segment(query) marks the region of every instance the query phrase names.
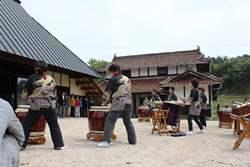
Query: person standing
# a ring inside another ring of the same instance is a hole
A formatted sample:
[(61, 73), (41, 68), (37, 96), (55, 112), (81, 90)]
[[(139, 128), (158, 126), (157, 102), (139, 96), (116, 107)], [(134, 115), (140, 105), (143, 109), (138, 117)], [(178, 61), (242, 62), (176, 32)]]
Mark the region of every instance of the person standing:
[(205, 89), (203, 88), (199, 88), (200, 93), (201, 107), (201, 112), (199, 117), (200, 119), (200, 121), (203, 127), (207, 127), (206, 119), (207, 107), (207, 98), (205, 94)]
[(75, 107), (76, 99), (74, 98), (76, 98), (74, 94), (71, 95), (70, 103), (71, 107), (71, 111), (70, 115), (71, 117), (75, 117)]
[(84, 100), (84, 117), (88, 117), (89, 109), (89, 102), (87, 97), (85, 97)]
[(71, 96), (69, 95), (67, 95), (67, 101), (66, 99), (67, 105), (67, 109), (66, 116), (70, 116), (71, 114)]
[[(180, 114), (179, 111), (179, 107), (177, 105), (171, 104), (169, 106), (169, 113), (167, 121), (168, 126), (169, 125), (177, 127), (175, 126), (177, 126), (177, 122), (179, 118)], [(168, 102), (169, 101), (177, 101), (177, 97), (175, 93), (175, 89), (174, 87), (170, 87), (169, 90)]]
[(10, 104), (6, 101), (0, 98), (0, 166), (3, 167), (19, 167), (20, 163), (20, 154), (20, 148), (25, 140), (23, 128), (20, 122), (17, 118), (14, 111)]
[(155, 102), (158, 101), (162, 101), (156, 90), (152, 90), (152, 93), (150, 101), (150, 109), (148, 114), (149, 114), (150, 117), (152, 114), (152, 113), (156, 107)]
[(150, 106), (150, 102), (148, 98), (149, 97), (145, 97), (143, 101), (143, 106)]
[(152, 90), (152, 96), (150, 101), (152, 104), (156, 101), (161, 101), (161, 99), (156, 90)]
[(83, 101), (83, 97), (81, 95), (80, 100), (80, 117), (84, 117), (84, 111), (83, 104), (84, 106)]
[(132, 110), (132, 101), (131, 86), (131, 82), (128, 77), (125, 76), (121, 74), (120, 68), (117, 64), (113, 64), (107, 69), (112, 73), (112, 77), (109, 81), (105, 90), (105, 92), (103, 98), (103, 104), (101, 105), (107, 105), (111, 100), (111, 110), (108, 114), (105, 121), (104, 134), (104, 141), (99, 143), (98, 144), (99, 147), (107, 147), (110, 145), (111, 139), (115, 124), (118, 118), (121, 116), (123, 120), (123, 122), (126, 128), (128, 139), (128, 143), (133, 145), (136, 144), (136, 136), (135, 129), (131, 120)]
[(187, 135), (192, 135), (193, 133), (193, 126), (192, 121), (194, 118), (194, 120), (200, 129), (202, 133), (203, 131), (204, 133), (202, 124), (200, 122), (199, 117), (201, 110), (200, 100), (198, 87), (199, 85), (197, 79), (193, 79), (191, 82), (193, 89), (191, 91), (189, 99), (191, 103), (188, 116), (188, 122), (189, 132), (187, 132)]
[(76, 96), (75, 105), (75, 117), (80, 117), (80, 101), (79, 96)]
[(51, 76), (47, 74), (48, 65), (46, 62), (42, 61), (37, 61), (34, 69), (35, 73), (29, 77), (27, 82), (26, 87), (30, 101), (30, 108), (24, 120), (22, 125), (23, 125), (25, 136), (25, 140), (22, 146), (23, 150), (27, 147), (29, 135), (30, 135), (30, 131), (33, 125), (37, 122), (39, 118), (43, 115), (47, 122), (50, 129), (50, 131), (55, 150), (61, 150), (65, 148), (64, 145), (63, 139), (60, 128), (59, 126), (55, 109), (56, 108), (55, 103), (56, 103), (55, 96), (56, 85), (55, 81)]
[(58, 97), (59, 111), (59, 117), (62, 118), (65, 116), (64, 113), (64, 112), (66, 108), (66, 103), (67, 103), (66, 99), (65, 92), (61, 92), (63, 93)]

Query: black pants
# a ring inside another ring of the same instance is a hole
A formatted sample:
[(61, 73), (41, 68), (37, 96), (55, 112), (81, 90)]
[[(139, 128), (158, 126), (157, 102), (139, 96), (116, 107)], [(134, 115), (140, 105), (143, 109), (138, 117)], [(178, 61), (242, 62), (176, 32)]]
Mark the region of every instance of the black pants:
[(131, 105), (128, 104), (124, 107), (126, 108), (122, 111), (110, 111), (107, 116), (105, 121), (104, 134), (104, 141), (110, 142), (111, 140), (111, 139), (115, 124), (118, 118), (121, 116), (127, 132), (128, 140), (129, 144), (136, 144), (136, 136), (135, 129), (132, 122), (131, 121), (132, 109)]
[(71, 111), (70, 115), (71, 117), (75, 117), (75, 107), (73, 106), (71, 106)]
[(24, 129), (25, 136), (25, 140), (23, 146), (25, 148), (27, 146), (29, 137), (30, 135), (30, 131), (32, 127), (38, 120), (41, 116), (42, 115), (43, 115), (47, 122), (50, 129), (51, 136), (54, 146), (54, 148), (64, 146), (63, 140), (60, 128), (57, 119), (56, 111), (51, 108), (47, 108), (49, 109), (42, 109), (38, 111), (30, 110), (29, 111), (22, 124)]
[(200, 121), (203, 126), (207, 127), (206, 120), (206, 110), (204, 109), (202, 109), (199, 117)]
[(193, 118), (194, 120), (200, 129), (202, 130), (203, 128), (199, 120), (199, 116), (189, 115), (188, 116), (188, 123), (189, 131), (193, 131), (193, 126), (192, 122)]

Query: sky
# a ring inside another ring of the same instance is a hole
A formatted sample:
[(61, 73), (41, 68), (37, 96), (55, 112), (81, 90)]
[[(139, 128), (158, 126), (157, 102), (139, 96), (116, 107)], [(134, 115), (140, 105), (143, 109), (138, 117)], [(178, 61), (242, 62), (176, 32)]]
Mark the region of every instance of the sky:
[(199, 44), (201, 52), (210, 57), (221, 56), (227, 56), (232, 57), (244, 54), (250, 54), (250, 14), (249, 12), (250, 0), (21, 0), (21, 5), (25, 8), (27, 12), (70, 49), (87, 63), (90, 58), (111, 61), (114, 55), (120, 56), (136, 54), (188, 50), (196, 49)]

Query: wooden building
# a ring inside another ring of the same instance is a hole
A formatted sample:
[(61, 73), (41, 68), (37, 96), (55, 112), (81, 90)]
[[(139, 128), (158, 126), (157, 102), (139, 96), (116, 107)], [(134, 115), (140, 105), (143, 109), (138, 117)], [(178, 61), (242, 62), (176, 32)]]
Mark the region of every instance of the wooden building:
[[(156, 53), (135, 55), (123, 56), (114, 56), (112, 63), (120, 65), (123, 74), (127, 76), (131, 79), (132, 83), (133, 102), (135, 111), (142, 104), (145, 97), (150, 97), (152, 90), (156, 90), (159, 92), (164, 92), (167, 94), (170, 86), (175, 86), (177, 97), (188, 97), (191, 89), (190, 80), (196, 77), (201, 82), (201, 86), (205, 88), (209, 99), (210, 104), (213, 98), (212, 95), (216, 96), (218, 91), (221, 87), (222, 79), (212, 75), (210, 72), (210, 64), (209, 60), (205, 58), (204, 54), (201, 52), (199, 46), (197, 49), (191, 50), (170, 52)], [(111, 76), (106, 69), (106, 80), (99, 84), (100, 88), (103, 89), (105, 88), (107, 81)]]
[(11, 104), (15, 107), (23, 102), (21, 102), (22, 92), (22, 86), (29, 75), (33, 73), (33, 65), (36, 60), (43, 60), (49, 64), (49, 74), (53, 76), (57, 84), (57, 92), (65, 91), (69, 94), (73, 94), (81, 96), (91, 96), (100, 95), (101, 91), (94, 81), (93, 79), (99, 76), (94, 69), (91, 68), (86, 64), (76, 55), (63, 44), (25, 11), (19, 0), (0, 0), (1, 7), (0, 10), (1, 14), (0, 21), (0, 82), (1, 80), (0, 89), (0, 97), (1, 97), (11, 102)]

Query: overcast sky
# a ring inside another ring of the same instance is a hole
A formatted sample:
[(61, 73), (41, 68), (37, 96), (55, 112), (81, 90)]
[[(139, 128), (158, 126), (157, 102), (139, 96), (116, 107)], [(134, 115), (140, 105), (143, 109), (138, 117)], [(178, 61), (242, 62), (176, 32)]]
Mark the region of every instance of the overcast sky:
[(23, 6), (31, 16), (32, 16), (69, 48), (86, 62), (91, 58), (102, 59), (111, 61), (115, 52), (119, 56), (124, 55), (145, 53), (160, 52), (195, 49), (198, 44), (202, 52), (207, 56), (215, 56), (219, 55), (236, 56), (244, 54), (250, 54), (250, 14), (249, 12), (250, 0), (150, 0), (21, 0)]

